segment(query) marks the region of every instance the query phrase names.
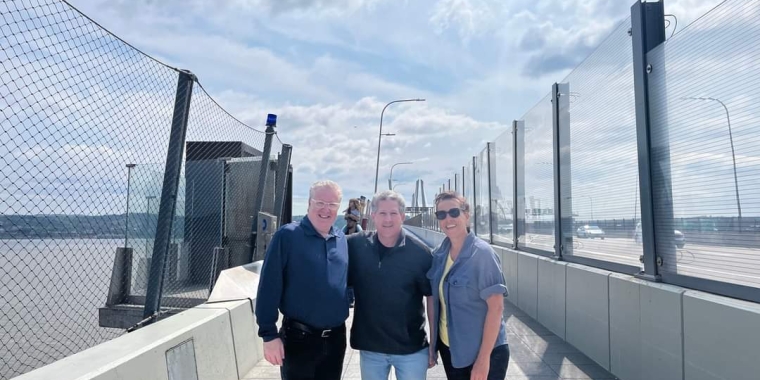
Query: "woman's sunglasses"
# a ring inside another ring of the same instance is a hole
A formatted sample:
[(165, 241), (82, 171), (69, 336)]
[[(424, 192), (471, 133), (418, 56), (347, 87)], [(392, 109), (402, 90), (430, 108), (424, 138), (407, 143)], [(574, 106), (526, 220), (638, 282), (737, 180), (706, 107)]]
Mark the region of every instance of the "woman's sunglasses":
[(456, 218), (460, 216), (462, 210), (459, 208), (453, 208), (447, 211), (443, 210), (435, 211), (435, 215), (438, 220), (443, 220), (445, 219), (447, 214), (453, 218)]

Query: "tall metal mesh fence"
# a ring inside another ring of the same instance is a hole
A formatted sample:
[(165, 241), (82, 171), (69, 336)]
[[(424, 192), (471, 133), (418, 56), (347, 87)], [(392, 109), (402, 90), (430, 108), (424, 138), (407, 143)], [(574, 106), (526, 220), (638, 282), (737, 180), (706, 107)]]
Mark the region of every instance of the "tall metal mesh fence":
[[(131, 302), (143, 300), (155, 234), (179, 72), (140, 52), (92, 21), (65, 2), (50, 0), (0, 2), (0, 113), (0, 306), (0, 379), (11, 378), (120, 335), (123, 330), (99, 327), (98, 309), (106, 304), (116, 248), (132, 247), (131, 279), (128, 287)], [(220, 246), (232, 235), (221, 233), (227, 229), (250, 232), (250, 210), (226, 211), (228, 220), (221, 221), (223, 202), (241, 207), (252, 195), (244, 186), (257, 183), (258, 171), (243, 172), (261, 161), (265, 135), (230, 116), (196, 83), (193, 94), (186, 138), (185, 161), (180, 181), (163, 297), (167, 307), (188, 307), (203, 301), (208, 295), (212, 280), (212, 263), (198, 257)], [(273, 185), (265, 198), (266, 211), (272, 212)], [(275, 137), (271, 156), (278, 154), (282, 144)], [(206, 197), (215, 191), (217, 205)], [(212, 229), (218, 241), (208, 243)], [(216, 206), (217, 215), (206, 215)]]
[[(187, 130), (187, 149), (177, 205), (177, 217), (175, 222), (182, 221), (183, 226), (173, 229), (172, 249), (167, 259), (161, 306), (166, 307), (192, 307), (205, 301), (220, 270), (248, 262), (251, 248), (250, 244), (255, 192), (259, 182), (258, 174), (262, 163), (261, 157), (265, 142), (265, 133), (247, 126), (220, 107), (200, 85), (196, 85), (193, 90)], [(283, 144), (277, 139), (273, 139), (261, 211), (272, 214), (274, 210), (276, 172), (274, 164)]]

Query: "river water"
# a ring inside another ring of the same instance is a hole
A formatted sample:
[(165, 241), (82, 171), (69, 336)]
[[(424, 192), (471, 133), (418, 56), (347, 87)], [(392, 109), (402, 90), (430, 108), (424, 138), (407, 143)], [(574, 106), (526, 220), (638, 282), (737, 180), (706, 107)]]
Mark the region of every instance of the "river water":
[[(9, 379), (67, 356), (124, 334), (122, 330), (98, 327), (98, 308), (105, 305), (116, 248), (124, 245), (124, 240), (96, 239), (48, 239), (42, 240), (0, 240), (0, 379)], [(134, 241), (136, 254), (143, 254), (144, 241)]]

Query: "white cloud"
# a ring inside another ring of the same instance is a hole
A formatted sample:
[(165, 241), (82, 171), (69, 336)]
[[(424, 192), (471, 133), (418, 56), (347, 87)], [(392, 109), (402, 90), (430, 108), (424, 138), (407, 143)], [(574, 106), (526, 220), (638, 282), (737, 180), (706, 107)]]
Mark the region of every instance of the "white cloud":
[[(364, 98), (352, 103), (317, 104), (309, 106), (289, 105), (269, 105), (242, 93), (224, 92), (217, 97), (221, 103), (229, 106), (230, 110), (241, 110), (239, 114), (243, 120), (252, 124), (260, 123), (266, 112), (278, 114), (278, 134), (282, 140), (294, 146), (292, 162), (297, 171), (294, 177), (297, 192), (302, 195), (301, 202), (305, 202), (305, 192), (313, 181), (325, 178), (335, 180), (343, 186), (347, 198), (361, 195), (370, 196), (373, 189), (380, 113), (385, 103), (373, 98)], [(411, 161), (416, 164), (397, 168), (394, 172), (394, 178), (413, 184), (417, 178), (422, 178), (431, 183), (441, 182), (445, 176), (461, 168), (470, 153), (462, 148), (483, 145), (487, 139), (507, 127), (497, 123), (484, 123), (458, 113), (434, 107), (424, 103), (393, 104), (386, 111), (383, 128), (383, 133), (395, 133), (396, 136), (382, 138), (379, 177), (379, 188), (385, 188), (390, 167), (396, 162)], [(431, 149), (420, 150), (422, 145), (429, 145)], [(294, 209), (306, 205), (302, 203)]]
[(493, 28), (499, 14), (500, 6), (496, 3), (486, 0), (439, 0), (436, 5), (430, 18), (430, 23), (435, 27), (437, 32), (440, 33), (449, 28), (457, 26), (459, 35), (463, 40), (467, 41), (474, 36), (478, 36)]

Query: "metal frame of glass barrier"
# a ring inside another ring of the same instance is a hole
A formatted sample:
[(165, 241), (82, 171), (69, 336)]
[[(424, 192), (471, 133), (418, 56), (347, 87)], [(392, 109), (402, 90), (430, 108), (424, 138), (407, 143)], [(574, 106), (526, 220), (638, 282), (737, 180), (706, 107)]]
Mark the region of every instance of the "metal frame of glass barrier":
[(660, 274), (662, 282), (687, 288), (713, 293), (760, 303), (760, 289), (748, 286), (726, 282), (678, 274), (664, 272)]
[(462, 167), (461, 182), (461, 187), (462, 187), (461, 191), (461, 195), (464, 197), (466, 197), (466, 184), (465, 186), (466, 180), (466, 175), (465, 166)]
[(494, 154), (493, 143), (489, 141), (486, 145), (486, 168), (487, 180), (488, 202), (482, 204), (488, 205), (488, 214), (487, 218), (488, 222), (488, 230), (489, 242), (493, 244), (494, 217), (498, 211), (494, 213), (492, 185), (494, 183), (493, 178), (495, 171), (491, 170), (493, 161), (492, 156)]
[(476, 184), (477, 182), (477, 170), (476, 172), (477, 164), (477, 156), (472, 156), (471, 168), (472, 178), (472, 204), (470, 205), (472, 209), (471, 217), (473, 234), (474, 232), (476, 236), (479, 232), (477, 226), (478, 225), (477, 220), (478, 216), (477, 209), (477, 193), (479, 190)]
[(572, 204), (568, 211), (565, 203), (570, 203), (571, 197), (570, 144), (570, 133), (569, 116), (561, 116), (569, 111), (569, 85), (554, 83), (552, 87), (552, 108), (553, 150), (554, 200), (554, 217), (555, 221), (554, 236), (554, 258), (563, 259), (567, 254), (567, 260), (572, 258), (573, 239), (572, 228)]
[(518, 243), (520, 236), (524, 236), (525, 230), (525, 197), (524, 182), (525, 178), (524, 167), (524, 121), (518, 120), (513, 120), (513, 173), (514, 177), (513, 180), (514, 184), (513, 195), (514, 208), (513, 225), (513, 249), (518, 249)]
[[(665, 41), (664, 16), (663, 2), (651, 3), (637, 3), (631, 7), (631, 31), (633, 51), (634, 91), (636, 102), (635, 107), (636, 119), (639, 174), (639, 187), (640, 191), (643, 255), (641, 259), (644, 264), (644, 271), (637, 276), (652, 281), (660, 281), (657, 253), (655, 235), (655, 207), (670, 207), (672, 216), (672, 205), (658, 202), (653, 195), (653, 183), (658, 181), (663, 184), (670, 181), (670, 177), (663, 178), (661, 172), (653, 169), (653, 162), (657, 162), (653, 156), (652, 148), (653, 131), (650, 124), (650, 104), (648, 80), (648, 75), (651, 71), (652, 66), (647, 60), (647, 53), (651, 50)], [(656, 180), (653, 176), (662, 176)]]

